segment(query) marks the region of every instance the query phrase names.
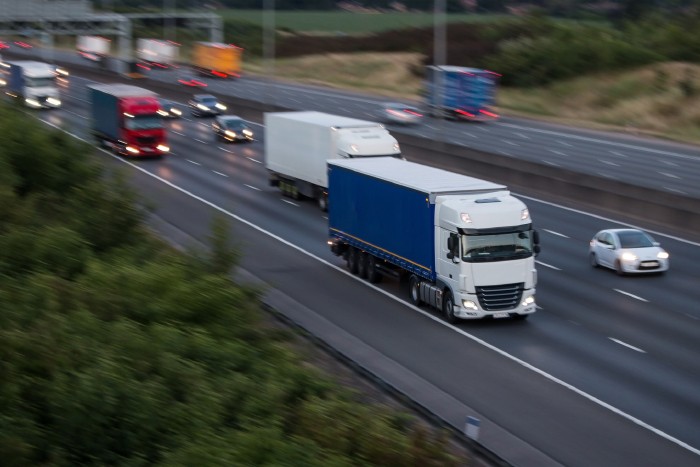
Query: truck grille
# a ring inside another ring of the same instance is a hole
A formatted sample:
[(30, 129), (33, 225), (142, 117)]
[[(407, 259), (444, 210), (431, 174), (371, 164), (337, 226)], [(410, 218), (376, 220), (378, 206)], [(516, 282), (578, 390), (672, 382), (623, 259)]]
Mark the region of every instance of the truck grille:
[(521, 299), (524, 288), (524, 283), (517, 283), (513, 284), (507, 284), (501, 285), (476, 287), (477, 296), (482, 309), (487, 311), (506, 310), (516, 308)]
[(145, 136), (141, 137), (136, 137), (135, 139), (137, 144), (143, 146), (150, 146), (154, 145), (157, 141), (157, 138), (152, 136)]

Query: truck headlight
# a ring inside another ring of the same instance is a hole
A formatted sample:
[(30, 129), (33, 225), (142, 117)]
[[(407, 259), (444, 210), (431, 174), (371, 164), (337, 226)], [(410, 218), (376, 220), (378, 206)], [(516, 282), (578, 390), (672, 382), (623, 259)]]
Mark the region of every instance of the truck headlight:
[(52, 97), (50, 97), (45, 101), (49, 104), (55, 106), (60, 106), (61, 104), (61, 103), (60, 99)]
[(478, 310), (478, 307), (474, 301), (468, 300), (464, 300), (463, 299), (462, 304), (465, 309), (472, 310)]
[(534, 295), (531, 295), (527, 297), (521, 302), (522, 307), (526, 307), (535, 303), (535, 299)]
[(129, 152), (134, 154), (138, 154), (139, 152), (140, 151), (136, 148), (132, 146), (126, 146), (125, 150), (126, 149)]
[(157, 149), (162, 152), (169, 152), (170, 149), (169, 146), (162, 144), (161, 144), (157, 146)]
[(162, 110), (158, 110), (157, 112), (160, 116), (164, 116), (163, 117), (168, 115), (168, 113), (166, 111)]
[(26, 97), (25, 102), (28, 106), (35, 107), (39, 107), (41, 106), (39, 102), (36, 100), (31, 98), (27, 98)]

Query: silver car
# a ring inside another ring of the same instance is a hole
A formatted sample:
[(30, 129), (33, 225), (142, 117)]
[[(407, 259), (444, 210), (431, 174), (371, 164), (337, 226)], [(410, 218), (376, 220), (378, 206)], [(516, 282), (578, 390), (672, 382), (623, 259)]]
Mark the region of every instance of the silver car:
[(589, 255), (590, 264), (594, 267), (602, 266), (613, 269), (620, 275), (639, 273), (662, 273), (669, 269), (669, 254), (647, 233), (637, 229), (607, 229), (599, 232), (590, 240)]
[(388, 102), (383, 104), (381, 110), (380, 117), (384, 122), (391, 123), (396, 123), (406, 125), (419, 123), (422, 119), (423, 115), (421, 111), (415, 107), (401, 103)]

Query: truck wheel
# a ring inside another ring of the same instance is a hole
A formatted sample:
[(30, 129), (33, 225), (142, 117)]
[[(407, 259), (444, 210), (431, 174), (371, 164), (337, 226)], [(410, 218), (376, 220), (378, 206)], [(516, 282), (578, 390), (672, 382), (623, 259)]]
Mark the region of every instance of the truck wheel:
[(368, 264), (370, 255), (365, 252), (359, 252), (358, 271), (360, 277), (364, 279), (368, 279)]
[(358, 263), (359, 251), (354, 247), (350, 247), (348, 254), (347, 260), (347, 264), (349, 271), (353, 274), (357, 274), (359, 270)]
[(318, 205), (322, 212), (327, 212), (328, 208), (328, 203), (327, 194), (326, 194), (322, 192), (318, 194)]
[(454, 313), (454, 300), (450, 291), (445, 291), (443, 301), (443, 312), (447, 321), (452, 324), (455, 324), (458, 320)]
[(367, 278), (370, 283), (377, 283), (381, 282), (382, 276), (377, 265), (377, 259), (374, 255), (370, 255), (367, 264)]
[(416, 306), (420, 306), (423, 302), (420, 298), (420, 279), (414, 274), (412, 274), (409, 279), (409, 297), (412, 304)]

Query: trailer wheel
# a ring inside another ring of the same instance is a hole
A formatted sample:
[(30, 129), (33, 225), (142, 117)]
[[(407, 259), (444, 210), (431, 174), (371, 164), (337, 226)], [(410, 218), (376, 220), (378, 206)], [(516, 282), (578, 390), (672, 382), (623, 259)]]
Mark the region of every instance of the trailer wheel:
[(443, 312), (447, 321), (452, 324), (455, 324), (458, 320), (454, 313), (454, 300), (450, 291), (445, 291), (443, 301)]
[(409, 279), (409, 297), (412, 304), (416, 306), (420, 306), (423, 302), (420, 298), (420, 279), (414, 274), (412, 274)]
[(359, 251), (354, 247), (350, 247), (347, 258), (347, 264), (349, 271), (353, 274), (357, 274), (359, 270), (358, 260), (359, 255)]
[(367, 266), (367, 278), (370, 283), (377, 283), (381, 282), (382, 276), (377, 265), (377, 258), (371, 254), (368, 259)]
[(365, 252), (359, 252), (358, 271), (360, 277), (364, 279), (368, 279), (368, 267), (369, 259), (370, 255)]

